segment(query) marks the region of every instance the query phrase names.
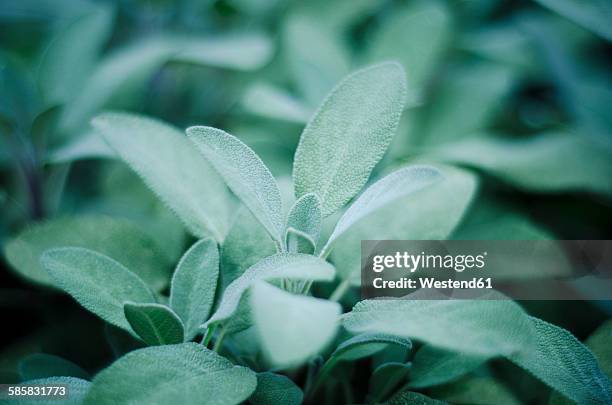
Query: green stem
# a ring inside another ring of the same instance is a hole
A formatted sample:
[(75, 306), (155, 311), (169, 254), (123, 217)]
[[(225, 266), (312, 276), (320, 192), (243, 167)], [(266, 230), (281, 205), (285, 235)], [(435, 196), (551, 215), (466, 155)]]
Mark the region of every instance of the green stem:
[(213, 347), (213, 351), (217, 352), (217, 354), (220, 350), (222, 346), (223, 341), (225, 336), (225, 328), (223, 328), (220, 333), (218, 337), (215, 342), (214, 346)]
[(343, 280), (336, 288), (330, 296), (329, 299), (331, 301), (338, 302), (344, 295), (349, 288), (350, 284), (349, 280)]
[(217, 328), (217, 324), (212, 324), (214, 325), (210, 326), (207, 328), (202, 340), (201, 344), (202, 344), (207, 347), (211, 340), (215, 330)]

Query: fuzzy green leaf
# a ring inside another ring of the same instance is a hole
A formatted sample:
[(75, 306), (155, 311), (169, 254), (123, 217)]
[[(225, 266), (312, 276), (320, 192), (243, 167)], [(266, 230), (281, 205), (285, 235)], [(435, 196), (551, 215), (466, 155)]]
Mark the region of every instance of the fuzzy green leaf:
[(528, 317), (532, 323), (537, 333), (537, 339), (534, 345), (528, 346), (523, 350), (511, 356), (510, 360), (522, 367), (559, 392), (578, 403), (612, 403), (612, 383), (599, 367), (596, 359), (591, 351), (566, 330), (533, 317)]
[(612, 143), (607, 139), (584, 134), (556, 133), (544, 133), (524, 139), (510, 139), (486, 135), (468, 139), (455, 143), (432, 153), (432, 158), (473, 167), (487, 172), (500, 179), (525, 189), (541, 193), (546, 192), (555, 192), (568, 190), (589, 191), (612, 195), (612, 184), (609, 180), (612, 173)]
[(301, 405), (303, 398), (303, 394), (300, 388), (290, 379), (283, 375), (276, 374), (269, 372), (257, 373), (257, 387), (255, 391), (249, 399), (249, 402), (254, 405), (274, 405), (278, 404), (297, 405)]
[(608, 40), (612, 42), (612, 28), (610, 24), (612, 20), (612, 8), (608, 0), (535, 0), (542, 5), (550, 9)]
[(411, 363), (406, 363), (388, 362), (390, 363), (385, 363), (375, 369), (372, 374), (369, 384), (371, 397), (377, 399), (384, 398), (390, 394), (395, 389), (407, 378), (410, 373), (411, 367)]
[(237, 308), (241, 298), (245, 291), (258, 281), (286, 279), (298, 280), (329, 281), (333, 279), (335, 271), (332, 265), (321, 259), (310, 255), (300, 254), (284, 254), (282, 253), (267, 257), (253, 265), (248, 269), (237, 279), (229, 285), (225, 292), (217, 310), (204, 326), (223, 321), (229, 318)]
[(402, 7), (390, 14), (370, 41), (370, 47), (367, 53), (369, 62), (377, 62), (391, 59), (398, 60), (405, 69), (409, 80), (408, 85), (410, 97), (418, 97), (423, 87), (434, 71), (437, 63), (448, 45), (451, 33), (450, 26), (451, 20), (448, 9), (441, 2), (435, 1), (429, 1), (420, 3), (411, 3), (406, 7)]
[(42, 353), (36, 353), (25, 357), (18, 363), (18, 371), (23, 381), (47, 378), (56, 376), (73, 377), (87, 380), (90, 379), (90, 375), (80, 367), (72, 362), (64, 359), (58, 356)]
[(519, 405), (523, 403), (516, 398), (510, 389), (503, 384), (490, 377), (470, 376), (448, 385), (437, 387), (430, 392), (431, 395), (453, 404), (480, 405), (496, 404), (503, 405)]
[(316, 298), (291, 294), (264, 282), (258, 282), (252, 288), (250, 301), (254, 323), (265, 355), (274, 367), (286, 368), (299, 365), (324, 349), (335, 335), (338, 327), (341, 308), (338, 303)]
[(443, 350), (437, 348), (429, 345), (426, 345), (417, 351), (412, 363), (412, 367), (410, 383), (410, 387), (415, 388), (424, 388), (449, 382), (454, 380), (472, 371), (487, 361), (489, 356), (472, 355), (460, 352)]
[(98, 374), (94, 379), (90, 390), (86, 398), (85, 404), (98, 404), (137, 403), (160, 404), (181, 403), (186, 404), (204, 403), (212, 405), (223, 405), (238, 404), (247, 399), (256, 388), (256, 374), (245, 367), (235, 366), (228, 360), (198, 344), (192, 343), (184, 343), (175, 345), (157, 346), (137, 350), (129, 353)]
[(94, 251), (82, 248), (59, 248), (46, 251), (41, 258), (41, 264), (49, 273), (55, 284), (71, 295), (84, 307), (109, 323), (130, 331), (131, 329), (123, 313), (123, 304), (127, 301), (146, 303), (154, 302), (155, 298), (152, 293), (140, 278), (122, 265), (110, 258)]
[(447, 405), (447, 403), (443, 401), (439, 401), (426, 396), (422, 394), (410, 391), (405, 390), (395, 395), (388, 401), (383, 404), (388, 405), (404, 405), (408, 404), (413, 405)]
[(245, 207), (241, 207), (236, 215), (235, 219), (221, 248), (221, 285), (223, 292), (228, 285), (243, 274), (248, 268), (264, 258), (275, 254), (276, 250), (273, 242), (259, 221)]
[[(367, 216), (351, 227), (350, 231), (343, 234), (337, 239), (331, 256), (341, 278), (350, 281), (352, 285), (360, 285), (360, 273), (361, 259), (360, 250), (361, 240), (438, 240), (447, 239), (463, 217), (471, 201), (476, 189), (476, 177), (468, 172), (450, 167), (436, 166), (442, 175), (442, 179), (415, 194), (409, 194), (404, 198), (400, 198)], [(398, 212), (404, 213), (398, 216)]]
[[(61, 400), (62, 405), (82, 405), (85, 397), (90, 388), (92, 383), (83, 379), (72, 377), (57, 376), (46, 378), (30, 380), (22, 383), (24, 385), (40, 385), (51, 386), (66, 385), (69, 394), (67, 398)], [(8, 401), (0, 400), (0, 404), (23, 405), (58, 405), (58, 398), (41, 397), (39, 398), (31, 396), (27, 397), (21, 397), (15, 396)]]
[(313, 192), (321, 198), (323, 216), (328, 216), (343, 206), (358, 193), (368, 179), (373, 168), (383, 156), (392, 138), (404, 106), (406, 97), (406, 84), (405, 73), (398, 63), (384, 63), (360, 70), (348, 76), (335, 87), (323, 102), (304, 130), (295, 154), (293, 177), (297, 197)]
[(82, 86), (95, 66), (100, 52), (111, 32), (113, 12), (112, 8), (102, 3), (92, 8), (91, 12), (71, 22), (61, 29), (52, 39), (42, 55), (38, 71), (38, 82), (42, 92), (48, 104), (64, 103), (76, 96), (80, 91)]
[(5, 253), (8, 261), (15, 270), (26, 279), (45, 285), (53, 286), (53, 282), (40, 263), (40, 256), (45, 250), (57, 247), (81, 247), (91, 249), (110, 257), (136, 273), (140, 277), (155, 290), (161, 290), (167, 285), (170, 274), (170, 263), (166, 260), (153, 240), (133, 223), (126, 220), (102, 216), (89, 216), (54, 219), (34, 225), (24, 230), (6, 244)]
[(397, 345), (402, 346), (408, 350), (413, 346), (409, 339), (398, 337), (394, 335), (389, 335), (381, 333), (367, 333), (355, 336), (341, 343), (331, 355), (329, 361), (352, 361), (371, 356), (385, 349), (391, 345)]
[(69, 132), (80, 129), (95, 112), (99, 110), (121, 89), (126, 86), (143, 87), (154, 73), (168, 61), (180, 61), (240, 70), (249, 70), (259, 67), (269, 58), (271, 51), (270, 41), (265, 37), (253, 34), (248, 36), (242, 36), (211, 38), (185, 38), (166, 36), (149, 36), (145, 39), (131, 44), (112, 53), (102, 59), (80, 90), (78, 96), (69, 103), (62, 119), (62, 128)]
[[(302, 95), (310, 105), (317, 106), (338, 81), (349, 72), (349, 57), (342, 45), (339, 37), (331, 30), (321, 26), (318, 21), (306, 15), (299, 13), (289, 17), (285, 23), (284, 36), (289, 67), (295, 81)], [(317, 44), (317, 46), (307, 46), (307, 44)]]
[(169, 305), (183, 321), (185, 328), (185, 340), (191, 340), (199, 331), (199, 327), (208, 317), (213, 306), (219, 273), (219, 255), (217, 245), (213, 239), (204, 239), (194, 244), (184, 255), (178, 264), (172, 279)]
[(122, 113), (108, 113), (96, 117), (92, 122), (93, 126), (119, 155), (145, 182), (179, 217), (193, 234), (199, 237), (213, 235), (217, 241), (222, 241), (228, 229), (230, 213), (230, 205), (229, 196), (222, 181), (181, 132), (170, 126), (153, 119)]
[[(436, 300), (406, 299), (384, 300), (365, 300), (360, 302), (343, 319), (343, 326), (352, 333), (384, 333), (419, 340), (440, 348), (459, 351), (469, 354), (491, 356), (510, 355), (518, 352), (535, 340), (531, 323), (517, 304), (498, 293), (489, 293), (490, 300)], [(452, 327), (453, 333), (447, 332)]]
[(186, 132), (193, 143), (226, 182), (229, 187), (242, 201), (245, 205), (262, 224), (274, 239), (280, 244), (283, 225), (282, 214), (282, 202), (277, 183), (268, 169), (258, 156), (246, 145), (235, 137), (219, 129), (198, 126), (188, 128)]
[(184, 327), (179, 317), (169, 308), (164, 305), (149, 303), (142, 304), (130, 302), (126, 302), (123, 307), (125, 316), (131, 327), (144, 342), (149, 345), (160, 345), (182, 343), (184, 339)]
[(434, 167), (424, 166), (411, 166), (399, 169), (386, 176), (367, 188), (346, 211), (338, 222), (323, 251), (327, 252), (337, 238), (362, 219), (372, 214), (376, 215), (376, 211), (397, 200), (403, 198), (424, 188), (442, 179), (441, 172)]
[(299, 248), (300, 239), (307, 241), (311, 244), (311, 250), (304, 253), (312, 253), (316, 247), (321, 229), (321, 204), (319, 198), (314, 194), (310, 193), (302, 196), (295, 202), (288, 215), (287, 222), (287, 231), (285, 237), (285, 241), (288, 251), (293, 252), (302, 252)]

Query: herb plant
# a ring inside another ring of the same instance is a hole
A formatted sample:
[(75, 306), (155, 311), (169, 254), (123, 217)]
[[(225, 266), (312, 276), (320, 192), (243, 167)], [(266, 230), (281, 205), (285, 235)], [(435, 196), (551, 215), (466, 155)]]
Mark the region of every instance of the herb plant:
[[(595, 101), (576, 101), (596, 90), (580, 76), (558, 68), (571, 128), (549, 123), (557, 112), (539, 110), (528, 123), (541, 133), (506, 138), (494, 132), (499, 128), (528, 131), (493, 108), (517, 79), (530, 80), (545, 68), (524, 57), (532, 43), (565, 56), (553, 33), (578, 30), (576, 42), (600, 44), (612, 38), (605, 22), (607, 6), (592, 0), (582, 9), (570, 1), (539, 1), (507, 26), (490, 20), (484, 32), (470, 28), (459, 44), (452, 45), (453, 19), (472, 26), (479, 15), (488, 15), (487, 6), (450, 5), (445, 2), (337, 2), (326, 13), (322, 4), (292, 4), (278, 31), (283, 37), (291, 85), (283, 90), (272, 72), (256, 74), (272, 57), (273, 42), (260, 32), (226, 35), (177, 34), (172, 26), (196, 24), (188, 18), (200, 6), (188, 0), (160, 29), (161, 35), (142, 35), (126, 46), (113, 36), (114, 4), (76, 1), (83, 9), (57, 9), (32, 0), (46, 14), (59, 13), (69, 19), (41, 54), (34, 86), (25, 76), (11, 57), (2, 56), (3, 92), (14, 98), (0, 113), (23, 184), (0, 183), (0, 205), (6, 204), (1, 230), (5, 263), (55, 307), (68, 309), (67, 323), (53, 308), (44, 309), (53, 328), (37, 338), (1, 352), (0, 383), (67, 384), (72, 404), (281, 404), (356, 403), (421, 404), (612, 403), (611, 327), (608, 302), (576, 308), (595, 313), (577, 340), (568, 319), (563, 323), (536, 304), (516, 302), (492, 290), (486, 300), (362, 300), (359, 296), (362, 240), (495, 239), (553, 239), (552, 232), (507, 201), (526, 195), (586, 191), (609, 203), (611, 166), (610, 123)], [(265, 27), (275, 5), (263, 0), (258, 8), (236, 0), (213, 3), (220, 22), (233, 7)], [(450, 50), (477, 54), (477, 61), (439, 69), (444, 58), (457, 58)], [(228, 100), (207, 88), (201, 77), (234, 89), (240, 100)], [(0, 17), (31, 13), (26, 3), (0, 6)], [(198, 78), (178, 95), (166, 89), (175, 78)], [(341, 41), (342, 33), (357, 38), (354, 50)], [(9, 84), (37, 87), (37, 91), (7, 89)], [(207, 104), (205, 115), (182, 110)], [(111, 41), (117, 49), (107, 53), (103, 45)], [(498, 46), (487, 46), (498, 39), (513, 39)], [(4, 174), (4, 155), (0, 151), (0, 174)], [(603, 204), (580, 201), (586, 208)], [(297, 130), (294, 140), (282, 137)]]

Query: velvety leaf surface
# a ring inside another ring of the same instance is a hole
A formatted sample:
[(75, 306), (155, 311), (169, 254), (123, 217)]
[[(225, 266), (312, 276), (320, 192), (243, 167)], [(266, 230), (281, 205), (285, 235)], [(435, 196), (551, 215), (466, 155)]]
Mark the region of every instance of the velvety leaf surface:
[(383, 404), (388, 405), (404, 405), (408, 404), (415, 405), (443, 405), (447, 404), (446, 402), (433, 399), (423, 394), (415, 392), (405, 390), (395, 395), (390, 399)]
[(382, 350), (386, 349), (390, 345), (398, 345), (410, 350), (413, 345), (409, 339), (399, 337), (395, 335), (389, 335), (382, 333), (365, 333), (353, 337), (341, 343), (330, 356), (330, 361), (352, 361), (371, 356)]
[(373, 168), (382, 157), (391, 141), (405, 103), (406, 93), (406, 83), (405, 74), (401, 66), (395, 63), (384, 63), (360, 70), (348, 76), (333, 89), (323, 102), (304, 130), (295, 154), (293, 177), (297, 197), (313, 192), (321, 199), (323, 216), (328, 216), (343, 206), (356, 195), (366, 182)]
[(194, 235), (201, 237), (212, 235), (218, 241), (222, 241), (228, 229), (231, 204), (225, 187), (218, 176), (181, 132), (170, 126), (153, 119), (122, 113), (108, 113), (96, 117), (92, 123), (94, 127), (118, 154), (177, 215)]
[(155, 290), (160, 290), (168, 284), (170, 264), (161, 253), (153, 240), (133, 223), (126, 220), (102, 216), (84, 216), (82, 217), (59, 218), (33, 225), (25, 229), (6, 244), (5, 253), (10, 264), (18, 273), (27, 279), (45, 285), (53, 286), (52, 280), (40, 264), (40, 256), (45, 250), (58, 247), (81, 247), (91, 249), (110, 257), (133, 271)]
[(264, 282), (257, 282), (251, 290), (251, 304), (253, 320), (259, 336), (263, 352), (271, 363), (275, 367), (285, 368), (301, 364), (324, 349), (334, 337), (339, 324), (339, 317), (342, 309), (338, 303), (311, 297), (291, 294)]
[(423, 388), (436, 385), (443, 384), (456, 379), (472, 371), (487, 361), (489, 357), (487, 356), (466, 354), (461, 352), (443, 350), (432, 346), (426, 345), (417, 351), (412, 362), (411, 376), (409, 386), (415, 388)]
[(282, 240), (283, 221), (282, 216), (282, 202), (277, 183), (268, 169), (258, 156), (250, 148), (237, 138), (219, 129), (208, 127), (191, 127), (186, 130), (189, 138), (197, 147), (200, 152), (216, 170), (233, 192), (241, 199), (244, 204), (262, 224), (274, 239), (280, 244)]
[(286, 376), (269, 372), (257, 373), (257, 388), (248, 401), (254, 405), (273, 405), (278, 404), (297, 405), (302, 404), (303, 394), (300, 388), (290, 379)]
[(230, 317), (237, 308), (240, 300), (244, 292), (252, 286), (255, 282), (260, 281), (286, 279), (299, 280), (328, 281), (333, 279), (335, 271), (332, 265), (321, 259), (310, 255), (300, 254), (281, 254), (270, 256), (265, 258), (249, 268), (242, 275), (228, 286), (216, 311), (206, 324), (207, 325), (223, 321)]
[(349, 280), (352, 285), (360, 285), (360, 271), (361, 261), (360, 250), (361, 240), (442, 240), (448, 238), (459, 223), (470, 203), (476, 189), (477, 181), (476, 177), (468, 172), (450, 167), (436, 166), (443, 176), (441, 180), (414, 194), (409, 194), (390, 203), (368, 215), (356, 224), (352, 225), (350, 231), (343, 234), (337, 239), (331, 257), (340, 277), (344, 280)]
[(127, 330), (132, 330), (123, 314), (123, 304), (127, 301), (150, 303), (155, 301), (153, 294), (140, 278), (122, 265), (110, 258), (99, 253), (83, 248), (57, 248), (45, 252), (41, 258), (41, 264), (46, 269), (56, 285), (68, 293), (84, 307), (109, 323)]
[(364, 191), (346, 211), (337, 223), (335, 228), (332, 234), (329, 238), (326, 246), (323, 250), (329, 250), (336, 239), (353, 225), (361, 220), (371, 214), (376, 214), (376, 211), (383, 208), (387, 204), (416, 192), (442, 179), (442, 175), (436, 168), (425, 166), (411, 166), (399, 169), (386, 176), (370, 186)]
[[(314, 194), (310, 193), (302, 196), (296, 201), (289, 212), (287, 219), (287, 232), (285, 237), (285, 241), (288, 251), (293, 252), (302, 252), (299, 248), (299, 238), (307, 240), (311, 245), (312, 250), (304, 253), (311, 253), (315, 250), (319, 237), (321, 229), (321, 204), (319, 198)], [(290, 229), (294, 230), (303, 235), (303, 237), (289, 234)]]
[(591, 191), (609, 195), (612, 194), (612, 186), (609, 180), (612, 169), (612, 143), (606, 139), (585, 135), (552, 132), (532, 136), (526, 139), (516, 140), (491, 136), (482, 136), (463, 140), (433, 153), (432, 157), (480, 169), (519, 187), (540, 193), (568, 190)]
[(219, 255), (216, 242), (211, 239), (204, 239), (195, 243), (184, 255), (178, 264), (172, 279), (169, 304), (172, 309), (180, 318), (184, 324), (186, 341), (191, 339), (199, 332), (199, 327), (209, 316), (214, 302), (219, 274)]
[(374, 399), (379, 399), (384, 398), (401, 384), (407, 378), (410, 373), (411, 367), (410, 363), (405, 363), (389, 362), (381, 365), (374, 370), (370, 379), (369, 388), (370, 397)]
[(63, 376), (64, 377), (73, 377), (87, 380), (90, 379), (90, 375), (78, 365), (61, 357), (49, 354), (41, 353), (36, 353), (27, 356), (20, 361), (18, 365), (18, 371), (23, 381)]
[(137, 350), (129, 353), (102, 371), (94, 378), (91, 389), (85, 400), (85, 404), (148, 403), (164, 404), (169, 403), (204, 403), (214, 405), (238, 404), (245, 400), (254, 392), (257, 382), (255, 373), (245, 367), (235, 366), (229, 361), (201, 345), (193, 343), (185, 343), (176, 345), (157, 346)]
[(126, 302), (123, 306), (125, 317), (133, 330), (147, 345), (161, 345), (182, 343), (184, 339), (184, 327), (179, 317), (169, 308), (164, 305), (151, 303), (141, 304), (130, 302)]
[(241, 207), (238, 211), (234, 221), (221, 247), (221, 286), (223, 291), (232, 282), (243, 274), (248, 268), (264, 258), (272, 255), (276, 253), (276, 249), (273, 241), (261, 224), (245, 207)]
[(487, 405), (493, 403), (503, 405), (518, 405), (523, 403), (515, 397), (511, 390), (503, 384), (490, 377), (478, 377), (474, 376), (461, 379), (455, 383), (436, 388), (429, 394), (453, 404)]

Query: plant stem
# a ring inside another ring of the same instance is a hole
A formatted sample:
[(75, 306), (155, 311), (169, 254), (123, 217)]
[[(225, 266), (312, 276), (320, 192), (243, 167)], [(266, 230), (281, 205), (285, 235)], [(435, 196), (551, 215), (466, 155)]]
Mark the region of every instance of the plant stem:
[(329, 299), (331, 301), (338, 302), (344, 295), (349, 288), (350, 284), (349, 280), (343, 280), (336, 288), (330, 296)]
[(213, 347), (213, 351), (218, 353), (220, 350), (222, 346), (223, 341), (225, 336), (225, 328), (223, 328), (220, 333), (218, 337), (215, 342), (214, 346)]
[(213, 324), (215, 325), (210, 326), (207, 328), (202, 340), (201, 344), (202, 344), (207, 347), (210, 342), (211, 339), (217, 326), (217, 324)]

